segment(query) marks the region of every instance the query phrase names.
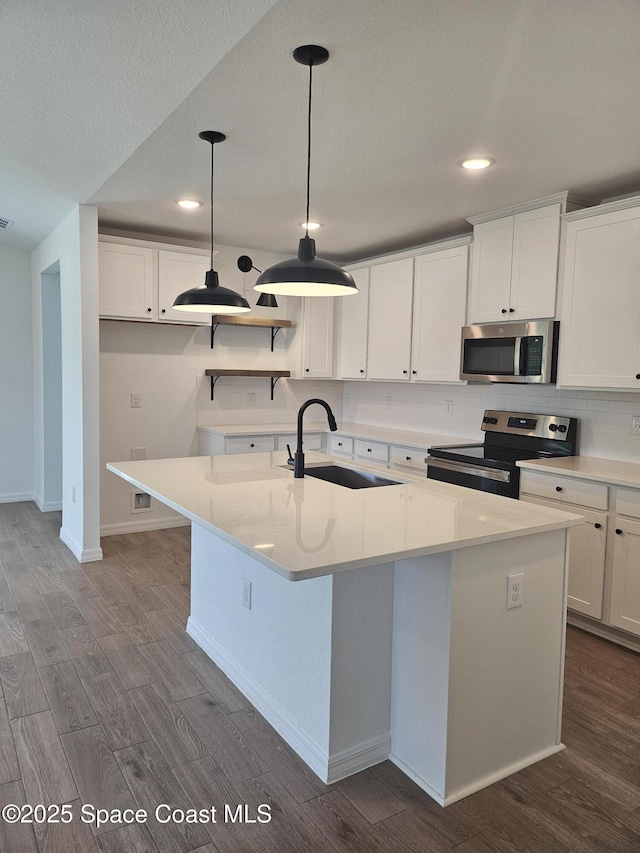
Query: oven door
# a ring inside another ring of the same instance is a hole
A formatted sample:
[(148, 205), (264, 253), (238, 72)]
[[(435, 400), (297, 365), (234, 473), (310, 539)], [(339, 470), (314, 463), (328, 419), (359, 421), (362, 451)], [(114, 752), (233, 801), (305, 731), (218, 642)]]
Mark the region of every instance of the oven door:
[(464, 462), (436, 457), (429, 455), (427, 459), (427, 478), (508, 497), (518, 498), (518, 472), (490, 467), (469, 461)]

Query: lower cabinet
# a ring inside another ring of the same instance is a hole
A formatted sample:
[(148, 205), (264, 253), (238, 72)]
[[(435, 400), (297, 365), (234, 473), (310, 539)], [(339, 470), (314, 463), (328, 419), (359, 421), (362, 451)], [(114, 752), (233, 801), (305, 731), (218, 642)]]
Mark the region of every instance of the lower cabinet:
[(612, 567), (610, 621), (612, 625), (640, 636), (640, 521), (616, 516), (615, 521)]
[[(600, 622), (603, 632), (612, 639), (621, 641), (614, 631), (607, 632), (607, 626), (640, 637), (640, 489), (629, 489), (603, 483), (575, 479), (562, 475), (541, 473), (523, 470), (521, 476), (521, 499), (584, 516), (586, 524), (570, 529), (570, 547), (568, 608)], [(579, 622), (581, 626), (588, 629), (589, 625)]]

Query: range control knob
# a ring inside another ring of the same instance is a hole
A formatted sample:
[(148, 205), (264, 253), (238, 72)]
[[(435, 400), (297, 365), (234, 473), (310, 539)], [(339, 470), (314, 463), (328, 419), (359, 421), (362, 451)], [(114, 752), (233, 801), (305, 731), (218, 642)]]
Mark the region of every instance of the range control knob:
[(494, 425), (498, 423), (498, 419), (496, 417), (492, 417), (489, 419), (489, 423)]
[(483, 423), (487, 424), (491, 422), (491, 420), (488, 416), (484, 416), (483, 419)]
[(565, 433), (567, 430), (567, 428), (565, 424), (562, 424), (558, 425), (558, 431), (562, 433)]
[(557, 425), (552, 423), (552, 424), (549, 425), (549, 430), (553, 432), (557, 431), (558, 430), (558, 426)]

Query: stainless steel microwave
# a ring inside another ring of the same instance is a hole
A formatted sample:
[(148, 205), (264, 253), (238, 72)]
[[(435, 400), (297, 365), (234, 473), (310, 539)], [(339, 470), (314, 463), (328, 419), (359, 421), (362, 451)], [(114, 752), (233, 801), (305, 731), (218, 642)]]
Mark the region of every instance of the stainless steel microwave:
[(461, 379), (471, 381), (517, 383), (554, 383), (556, 376), (557, 348), (559, 322), (551, 320), (536, 320), (532, 321), (468, 326), (462, 329)]

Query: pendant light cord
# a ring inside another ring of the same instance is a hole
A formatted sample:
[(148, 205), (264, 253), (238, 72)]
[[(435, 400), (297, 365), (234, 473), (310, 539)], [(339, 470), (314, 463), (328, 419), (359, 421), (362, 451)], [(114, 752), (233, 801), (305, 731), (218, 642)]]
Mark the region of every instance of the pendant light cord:
[(310, 208), (310, 179), (311, 157), (311, 120), (312, 98), (312, 75), (313, 63), (309, 64), (309, 83), (308, 106), (308, 140), (307, 163), (307, 183), (306, 206), (305, 235), (308, 239), (309, 233), (308, 227)]
[(212, 141), (211, 146), (211, 170), (210, 193), (210, 229), (211, 256), (210, 258), (211, 268), (213, 271), (214, 248), (213, 244), (214, 230), (213, 231), (214, 225), (213, 200), (214, 196), (214, 145)]

